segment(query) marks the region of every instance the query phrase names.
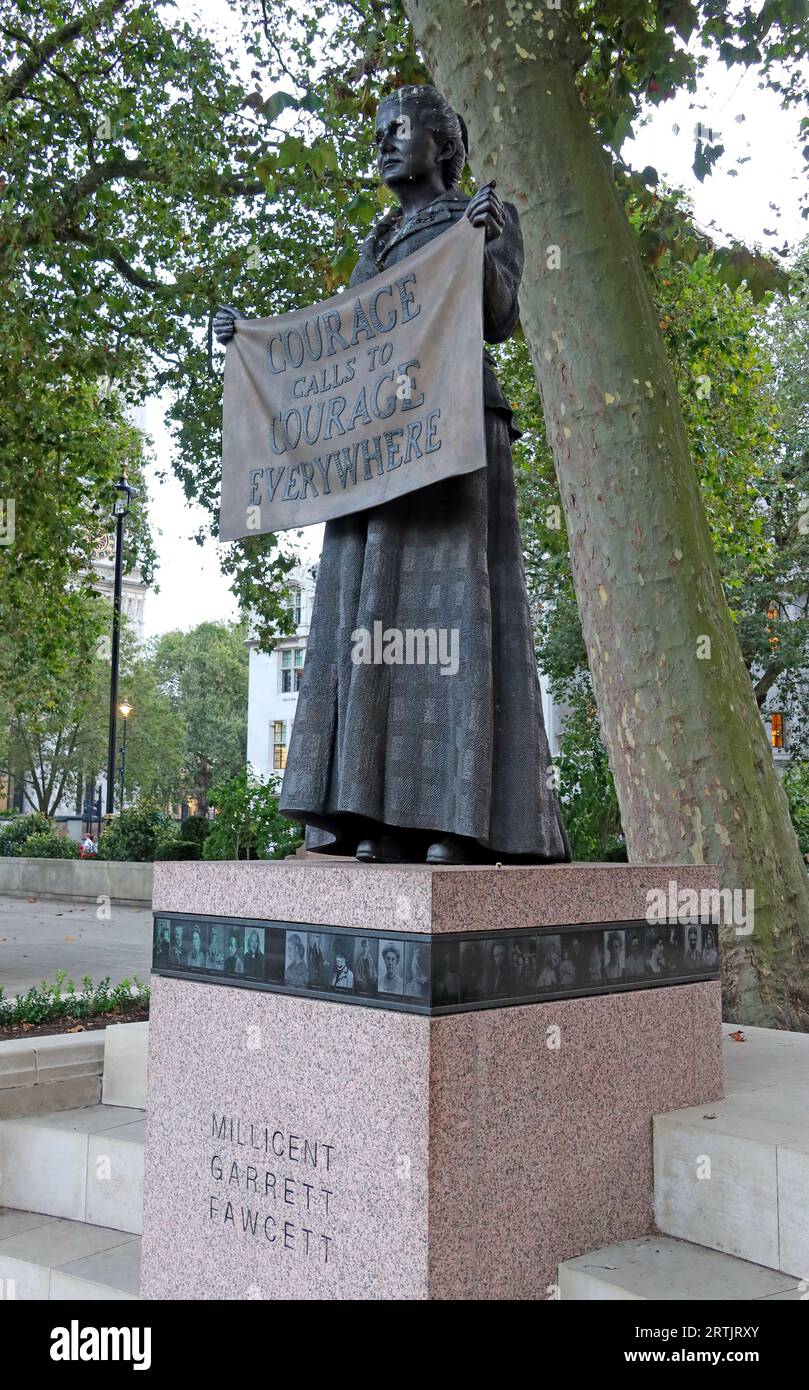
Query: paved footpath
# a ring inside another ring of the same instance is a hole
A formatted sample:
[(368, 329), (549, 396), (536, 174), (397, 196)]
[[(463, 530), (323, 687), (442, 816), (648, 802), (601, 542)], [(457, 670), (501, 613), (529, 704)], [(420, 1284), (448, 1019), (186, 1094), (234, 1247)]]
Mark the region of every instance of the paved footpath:
[(78, 991), (86, 974), (96, 983), (108, 976), (113, 985), (136, 974), (143, 981), (148, 983), (151, 961), (151, 908), (111, 904), (109, 920), (97, 919), (97, 903), (40, 899), (30, 902), (24, 897), (0, 896), (0, 983), (6, 997), (26, 991), (43, 980), (53, 983), (57, 969), (64, 969), (72, 978)]

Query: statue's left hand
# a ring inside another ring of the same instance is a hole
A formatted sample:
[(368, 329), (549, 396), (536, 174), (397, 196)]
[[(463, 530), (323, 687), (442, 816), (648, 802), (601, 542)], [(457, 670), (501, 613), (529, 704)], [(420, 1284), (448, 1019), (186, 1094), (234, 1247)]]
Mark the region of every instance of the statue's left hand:
[(487, 243), (501, 235), (505, 224), (505, 211), (502, 203), (495, 193), (495, 181), (493, 180), (478, 191), (471, 200), (465, 213), (474, 226), (484, 226)]
[(231, 340), (236, 329), (236, 321), (245, 317), (237, 310), (229, 306), (219, 305), (213, 320), (213, 333), (219, 343), (225, 346)]

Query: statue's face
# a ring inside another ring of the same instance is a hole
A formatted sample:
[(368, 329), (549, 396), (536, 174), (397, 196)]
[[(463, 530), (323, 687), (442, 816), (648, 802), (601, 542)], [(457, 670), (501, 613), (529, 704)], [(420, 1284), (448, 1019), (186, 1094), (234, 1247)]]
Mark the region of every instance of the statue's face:
[(432, 177), (441, 161), (442, 150), (427, 123), (428, 113), (422, 110), (417, 102), (398, 103), (394, 101), (381, 104), (377, 116), (375, 136), (378, 169), (382, 181), (394, 192), (404, 184), (426, 182)]

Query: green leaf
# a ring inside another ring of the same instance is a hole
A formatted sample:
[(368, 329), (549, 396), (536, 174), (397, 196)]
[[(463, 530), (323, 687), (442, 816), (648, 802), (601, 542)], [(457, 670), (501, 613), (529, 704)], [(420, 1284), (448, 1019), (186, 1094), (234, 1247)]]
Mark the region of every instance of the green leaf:
[(278, 148), (276, 155), (276, 161), (278, 168), (302, 170), (307, 162), (309, 152), (305, 143), (300, 137), (290, 134), (285, 137)]
[(265, 100), (261, 108), (262, 113), (269, 122), (273, 123), (282, 112), (287, 109), (298, 109), (301, 103), (295, 96), (285, 90), (278, 90)]
[(632, 118), (630, 113), (622, 111), (614, 122), (608, 142), (612, 149), (618, 153), (626, 139), (630, 137), (632, 133)]
[(702, 182), (711, 171), (714, 164), (724, 152), (724, 146), (720, 144), (712, 145), (705, 144), (700, 140), (696, 140), (695, 153), (693, 164), (693, 170), (698, 180)]
[(318, 176), (322, 176), (326, 169), (337, 170), (339, 166), (337, 152), (332, 142), (325, 139), (320, 139), (306, 152), (306, 161), (313, 172)]

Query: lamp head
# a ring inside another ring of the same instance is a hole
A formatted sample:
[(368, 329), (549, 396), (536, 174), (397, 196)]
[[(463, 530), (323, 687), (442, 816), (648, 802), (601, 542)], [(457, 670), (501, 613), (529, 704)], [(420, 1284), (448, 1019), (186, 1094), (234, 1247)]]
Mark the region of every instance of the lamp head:
[(116, 518), (128, 515), (131, 502), (137, 495), (136, 490), (127, 482), (125, 468), (115, 485), (116, 495), (113, 505), (113, 514)]

